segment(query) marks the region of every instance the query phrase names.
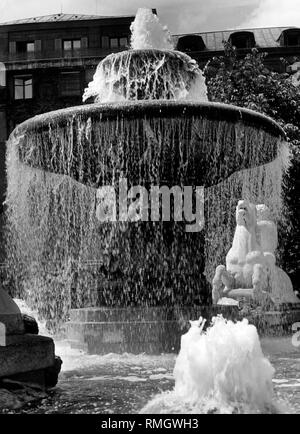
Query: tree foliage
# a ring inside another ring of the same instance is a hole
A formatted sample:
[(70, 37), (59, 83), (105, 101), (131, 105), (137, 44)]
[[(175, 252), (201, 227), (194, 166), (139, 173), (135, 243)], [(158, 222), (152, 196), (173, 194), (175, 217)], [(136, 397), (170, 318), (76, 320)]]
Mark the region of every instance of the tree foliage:
[(269, 70), (266, 66), (266, 61), (267, 54), (254, 49), (242, 59), (238, 57), (236, 49), (226, 42), (224, 56), (216, 57), (209, 61), (205, 69), (206, 80), (208, 88), (209, 99), (214, 102), (221, 102), (235, 105), (251, 109), (267, 115), (276, 120), (284, 128), (292, 153), (292, 164), (285, 178), (284, 193), (284, 211), (286, 224), (282, 225), (280, 229), (280, 258), (281, 266), (289, 273), (292, 278), (295, 289), (299, 287), (300, 276), (299, 267), (300, 239), (299, 217), (300, 203), (300, 89), (294, 86), (288, 74), (283, 74)]

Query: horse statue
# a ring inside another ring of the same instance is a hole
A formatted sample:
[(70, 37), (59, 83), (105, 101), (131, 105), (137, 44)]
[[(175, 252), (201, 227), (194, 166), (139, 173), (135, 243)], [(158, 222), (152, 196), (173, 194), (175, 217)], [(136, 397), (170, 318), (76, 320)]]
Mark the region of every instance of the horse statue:
[(278, 244), (277, 228), (275, 223), (271, 220), (270, 211), (266, 205), (262, 204), (256, 206), (247, 200), (240, 200), (236, 208), (236, 228), (231, 249), (229, 251), (226, 257), (226, 267), (220, 264), (216, 269), (215, 275), (213, 279), (213, 303), (217, 304), (224, 297), (238, 300), (242, 299), (250, 300), (258, 305), (269, 305), (277, 302), (286, 303), (299, 303), (299, 299), (295, 295), (291, 281), (287, 274), (276, 265), (275, 251)]

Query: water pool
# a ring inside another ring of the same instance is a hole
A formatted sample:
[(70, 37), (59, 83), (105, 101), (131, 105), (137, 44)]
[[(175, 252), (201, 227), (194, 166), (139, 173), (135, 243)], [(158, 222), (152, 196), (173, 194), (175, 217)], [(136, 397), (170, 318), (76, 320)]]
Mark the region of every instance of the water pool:
[[(56, 353), (61, 356), (64, 362), (58, 385), (51, 392), (48, 398), (43, 400), (39, 405), (29, 406), (13, 413), (42, 414), (78, 414), (82, 413), (95, 414), (137, 414), (151, 398), (164, 391), (171, 390), (174, 386), (173, 370), (176, 356), (172, 354), (166, 354), (158, 356), (122, 354), (124, 355), (110, 354), (104, 356), (88, 355), (72, 349), (64, 342), (57, 342), (56, 347)], [(276, 371), (273, 381), (275, 392), (275, 398), (282, 412), (300, 414), (300, 349), (293, 346), (291, 338), (278, 338), (262, 339), (262, 345), (264, 352), (269, 358)]]

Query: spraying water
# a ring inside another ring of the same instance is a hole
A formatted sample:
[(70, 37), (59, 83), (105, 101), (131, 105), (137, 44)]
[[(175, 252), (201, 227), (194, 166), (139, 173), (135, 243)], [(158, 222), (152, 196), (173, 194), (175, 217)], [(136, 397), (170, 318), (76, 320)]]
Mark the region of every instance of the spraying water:
[(132, 23), (130, 28), (131, 32), (131, 48), (134, 50), (149, 49), (172, 50), (174, 49), (174, 45), (172, 41), (172, 37), (169, 31), (166, 26), (162, 26), (157, 15), (152, 13), (151, 9), (146, 9), (140, 8), (137, 12), (135, 19)]
[(113, 102), (135, 100), (182, 100), (207, 101), (207, 90), (202, 72), (199, 68), (196, 61), (185, 54), (174, 50), (171, 35), (167, 28), (162, 26), (157, 16), (148, 9), (139, 9), (131, 26), (131, 50), (106, 57), (98, 66), (92, 82), (84, 92), (83, 101), (94, 98), (95, 102)]
[[(217, 261), (221, 261), (230, 245), (235, 222), (233, 210), (239, 197), (247, 197), (254, 202), (267, 204), (275, 217), (279, 218), (281, 206), (281, 176), (285, 160), (280, 150), (284, 147), (283, 143), (266, 132), (222, 121), (205, 119), (195, 114), (191, 117), (170, 116), (162, 114), (163, 106), (161, 102), (159, 116), (145, 114), (135, 119), (128, 118), (123, 107), (121, 118), (115, 120), (95, 117), (88, 111), (74, 119), (72, 112), (57, 118), (49, 117), (40, 119), (38, 127), (36, 122), (23, 134), (12, 136), (8, 146), (8, 192), (7, 197), (9, 229), (8, 234), (8, 250), (13, 278), (19, 294), (38, 307), (54, 327), (66, 318), (71, 305), (78, 307), (103, 305), (114, 306), (155, 306), (161, 304), (208, 304), (209, 289), (203, 275), (204, 267), (208, 278), (213, 275)], [(96, 214), (98, 179), (104, 185), (113, 185), (117, 192), (120, 173), (127, 178), (129, 185), (159, 185), (163, 182), (169, 185), (193, 185), (195, 178), (198, 185), (205, 185), (206, 208), (205, 251), (203, 232), (188, 234), (182, 222), (151, 222), (115, 224), (99, 224)], [(241, 165), (238, 157), (241, 146), (249, 157), (244, 163), (251, 168), (235, 172)], [(228, 163), (220, 168), (219, 152), (226, 147), (227, 151), (223, 155)], [(117, 279), (122, 279), (122, 288), (108, 285)], [(234, 140), (242, 131), (243, 135), (241, 142)], [(220, 176), (228, 177), (224, 182), (218, 183)], [(219, 146), (215, 146), (212, 136), (217, 138)], [(153, 290), (153, 278), (158, 286)], [(271, 163), (259, 164), (275, 158)], [(103, 280), (109, 284), (104, 288)]]
[(157, 396), (143, 409), (142, 413), (239, 413), (263, 413), (275, 411), (272, 380), (275, 370), (263, 354), (256, 328), (248, 323), (246, 319), (237, 323), (227, 321), (221, 317), (215, 317), (207, 331), (203, 332), (205, 320), (192, 321), (190, 330), (181, 338), (181, 349), (174, 368), (175, 386), (174, 390)]
[[(8, 177), (7, 200), (7, 249), (11, 275), (17, 293), (38, 309), (50, 328), (55, 328), (67, 319), (70, 307), (79, 308), (93, 306), (148, 306), (209, 304), (211, 295), (208, 281), (229, 248), (235, 223), (232, 217), (237, 201), (242, 197), (254, 203), (266, 203), (276, 221), (281, 213), (281, 181), (288, 159), (282, 130), (268, 118), (249, 111), (206, 102), (206, 88), (202, 74), (195, 61), (185, 54), (174, 51), (170, 45), (164, 49), (156, 43), (157, 18), (142, 10), (133, 25), (133, 49), (109, 56), (101, 62), (84, 98), (93, 97), (102, 104), (84, 105), (38, 116), (19, 126), (12, 134), (7, 146), (7, 169)], [(111, 185), (118, 191), (118, 181), (122, 176), (128, 180), (128, 186), (205, 186), (205, 231), (187, 234), (184, 223), (173, 221), (167, 222), (153, 221), (119, 224), (100, 224), (96, 216), (98, 186)], [(162, 46), (169, 44), (168, 33), (162, 29)], [(146, 50), (137, 50), (143, 39)]]
[(90, 83), (83, 96), (83, 102), (93, 97), (96, 102), (119, 102), (133, 100), (174, 100), (178, 101), (183, 100), (207, 101), (207, 91), (203, 75), (196, 62), (185, 54), (175, 51), (169, 51), (153, 49), (145, 50), (131, 50), (106, 57), (98, 66), (92, 82)]

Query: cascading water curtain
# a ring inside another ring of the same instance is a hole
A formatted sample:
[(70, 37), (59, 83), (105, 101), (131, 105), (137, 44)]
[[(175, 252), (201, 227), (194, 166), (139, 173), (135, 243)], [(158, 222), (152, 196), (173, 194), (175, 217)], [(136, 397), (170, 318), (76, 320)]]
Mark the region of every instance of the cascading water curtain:
[[(279, 218), (281, 207), (281, 177), (289, 159), (284, 153), (286, 144), (265, 130), (223, 121), (210, 120), (197, 116), (134, 116), (128, 119), (123, 116), (104, 116), (100, 112), (91, 116), (79, 113), (76, 117), (66, 114), (61, 118), (49, 122), (33, 123), (24, 130), (19, 129), (11, 137), (8, 144), (7, 164), (8, 176), (7, 207), (7, 247), (9, 266), (16, 293), (25, 297), (28, 303), (37, 308), (53, 330), (66, 320), (70, 307), (100, 306), (120, 306), (197, 305), (210, 303), (210, 281), (216, 265), (223, 263), (231, 242), (235, 224), (234, 212), (237, 201), (242, 198), (268, 205), (275, 218)], [(108, 185), (118, 188), (118, 179), (126, 177), (129, 187), (134, 186), (205, 186), (205, 230), (198, 233), (186, 233), (184, 222), (172, 222), (101, 223), (96, 219), (97, 187)]]

